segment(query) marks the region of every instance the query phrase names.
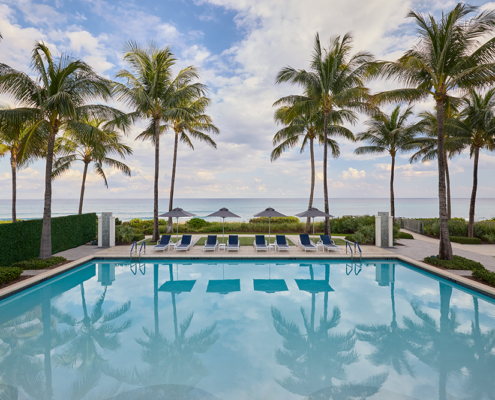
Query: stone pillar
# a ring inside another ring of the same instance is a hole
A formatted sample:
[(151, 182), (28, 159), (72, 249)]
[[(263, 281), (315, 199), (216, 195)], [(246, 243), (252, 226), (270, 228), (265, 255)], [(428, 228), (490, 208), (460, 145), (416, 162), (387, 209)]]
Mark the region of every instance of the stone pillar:
[(98, 264), (98, 282), (100, 282), (102, 286), (108, 286), (112, 285), (112, 282), (115, 281), (115, 264), (113, 263), (104, 263), (102, 264)]
[(103, 212), (98, 218), (98, 247), (111, 247), (115, 246), (115, 219), (110, 212)]
[(378, 247), (393, 247), (393, 218), (389, 216), (389, 212), (379, 212), (375, 219), (375, 245)]
[(376, 268), (376, 273), (375, 280), (378, 284), (380, 286), (389, 286), (391, 282), (395, 282), (395, 264), (383, 263), (384, 264), (377, 265)]

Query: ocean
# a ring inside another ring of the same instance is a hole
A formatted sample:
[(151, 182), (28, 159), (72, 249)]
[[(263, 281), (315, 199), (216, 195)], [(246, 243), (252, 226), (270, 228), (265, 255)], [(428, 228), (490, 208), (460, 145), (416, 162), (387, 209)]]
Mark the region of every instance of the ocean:
[[(180, 207), (187, 211), (195, 214), (199, 217), (203, 217), (224, 207), (239, 215), (243, 221), (249, 220), (252, 216), (268, 207), (272, 207), (283, 214), (292, 215), (305, 211), (308, 206), (308, 200), (303, 198), (236, 198), (214, 199), (179, 199), (174, 200), (174, 207)], [(153, 215), (153, 199), (85, 199), (83, 212), (111, 212), (121, 220), (129, 220), (133, 218), (151, 219)], [(337, 217), (345, 215), (375, 215), (380, 211), (390, 211), (389, 198), (331, 198), (330, 203), (330, 214)], [(397, 198), (396, 203), (396, 217), (423, 218), (438, 217), (438, 199), (432, 198)], [(33, 219), (42, 217), (43, 209), (43, 199), (29, 200), (17, 200), (17, 218), (22, 219)], [(52, 217), (74, 214), (78, 212), (78, 199), (54, 199), (52, 205)], [(476, 220), (495, 218), (495, 199), (482, 199), (477, 199), (476, 208)], [(452, 202), (452, 216), (467, 218), (469, 210), (469, 199), (455, 198)], [(0, 220), (11, 220), (11, 201), (3, 198), (0, 202)], [(159, 213), (168, 212), (168, 200), (164, 199), (159, 202)], [(324, 211), (324, 204), (323, 199), (315, 199), (314, 206)]]

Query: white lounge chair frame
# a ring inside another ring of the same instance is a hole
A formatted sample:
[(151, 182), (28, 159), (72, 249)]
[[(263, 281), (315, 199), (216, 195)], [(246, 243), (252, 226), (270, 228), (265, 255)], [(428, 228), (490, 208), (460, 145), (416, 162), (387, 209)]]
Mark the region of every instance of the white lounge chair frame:
[(191, 241), (189, 245), (186, 246), (188, 247), (179, 247), (182, 243), (182, 237), (180, 241), (181, 242), (177, 242), (174, 247), (174, 249), (176, 252), (179, 251), (188, 251), (193, 245), (194, 247), (194, 241), (193, 243), (192, 238), (191, 236)]
[(258, 245), (256, 243), (256, 237), (253, 243), (254, 249), (255, 247), (256, 252), (261, 251), (267, 251), (268, 253), (268, 247), (266, 239), (265, 238), (265, 242), (264, 246)]
[(240, 251), (240, 247), (239, 238), (238, 239), (237, 245), (231, 245), (228, 240), (227, 243), (227, 248), (226, 246), (227, 251)]
[(164, 251), (174, 247), (175, 245), (176, 244), (172, 242), (172, 237), (167, 245), (164, 245), (160, 244), (160, 241), (157, 241), (157, 245), (156, 245), (151, 249), (154, 251), (160, 250), (164, 252)]
[(207, 240), (209, 238), (207, 238), (204, 246), (203, 247), (203, 252), (213, 250), (215, 252), (217, 250), (219, 243), (218, 238), (214, 246), (210, 245), (208, 245)]
[(275, 237), (275, 247), (277, 251), (277, 252), (284, 251), (290, 251), (290, 246), (287, 242), (287, 238), (285, 236), (286, 245), (284, 245), (281, 247), (277, 242)]

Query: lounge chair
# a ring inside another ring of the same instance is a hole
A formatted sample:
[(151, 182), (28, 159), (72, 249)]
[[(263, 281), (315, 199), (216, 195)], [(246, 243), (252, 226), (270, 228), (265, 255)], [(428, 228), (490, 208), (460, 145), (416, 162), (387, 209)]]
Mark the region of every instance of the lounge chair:
[(175, 251), (188, 251), (192, 246), (193, 245), (192, 240), (192, 235), (183, 235), (181, 239), (180, 243), (179, 243), (175, 245)]
[(276, 239), (275, 246), (278, 252), (279, 251), (290, 251), (290, 247), (287, 242), (285, 235), (276, 235)]
[(329, 235), (320, 235), (320, 245), (321, 243), (325, 252), (325, 250), (332, 251), (338, 251), (340, 254), (340, 247), (335, 244), (334, 240), (331, 239)]
[(217, 235), (208, 235), (206, 242), (203, 248), (203, 252), (206, 251), (211, 250), (215, 251), (217, 248), (218, 244)]
[(162, 235), (161, 239), (157, 243), (152, 249), (153, 250), (159, 250), (164, 251), (169, 249), (169, 248), (174, 246), (174, 244), (175, 243), (171, 242), (171, 236), (169, 235)]
[(253, 243), (253, 247), (254, 246), (256, 251), (267, 251), (268, 253), (268, 248), (266, 240), (264, 235), (255, 235), (255, 239)]
[(304, 252), (311, 251), (317, 251), (317, 247), (313, 244), (312, 244), (308, 234), (300, 234), (299, 236), (300, 238), (299, 243), (301, 247), (306, 251)]
[(229, 235), (227, 246), (227, 251), (231, 251), (230, 250), (234, 251), (238, 251), (240, 250), (239, 241), (238, 235)]

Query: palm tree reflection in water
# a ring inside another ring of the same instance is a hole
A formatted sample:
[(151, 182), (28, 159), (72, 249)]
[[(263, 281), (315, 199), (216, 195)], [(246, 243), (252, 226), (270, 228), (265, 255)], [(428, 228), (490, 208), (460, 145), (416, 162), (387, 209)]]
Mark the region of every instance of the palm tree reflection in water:
[[(354, 330), (343, 333), (330, 333), (329, 331), (339, 325), (341, 316), (340, 310), (336, 305), (333, 309), (332, 316), (328, 320), (328, 289), (324, 296), (324, 312), (318, 327), (315, 327), (315, 304), (317, 291), (312, 291), (311, 313), (309, 319), (306, 310), (301, 306), (301, 313), (306, 333), (301, 332), (297, 324), (285, 318), (277, 308), (273, 307), (271, 311), (275, 330), (284, 338), (283, 349), (278, 349), (275, 354), (277, 363), (289, 369), (291, 375), (281, 380), (276, 380), (283, 388), (297, 395), (306, 396), (311, 400), (320, 399), (337, 399), (341, 400), (355, 398), (365, 399), (377, 393), (387, 378), (387, 374), (374, 375), (362, 382), (349, 382), (334, 386), (333, 379), (345, 381), (346, 377), (345, 367), (358, 361), (359, 356), (355, 349), (356, 338)], [(327, 263), (325, 267), (325, 282), (329, 284), (330, 267)], [(314, 281), (314, 274), (313, 265), (309, 264), (310, 281)]]
[[(143, 347), (142, 360), (150, 366), (143, 370), (136, 368), (131, 372), (113, 370), (112, 375), (128, 385), (148, 386), (169, 384), (189, 386), (191, 390), (204, 377), (210, 373), (197, 354), (206, 353), (219, 338), (219, 334), (215, 332), (216, 328), (216, 322), (198, 332), (187, 336), (187, 332), (190, 327), (194, 314), (193, 312), (186, 317), (180, 325), (178, 323), (176, 301), (176, 296), (179, 292), (171, 291), (174, 329), (174, 341), (169, 340), (160, 332), (159, 323), (158, 287), (159, 265), (154, 264), (154, 329), (150, 330), (143, 326), (143, 331), (146, 337), (134, 340)], [(174, 282), (173, 265), (169, 264), (170, 282)]]

